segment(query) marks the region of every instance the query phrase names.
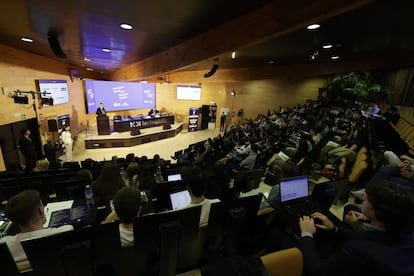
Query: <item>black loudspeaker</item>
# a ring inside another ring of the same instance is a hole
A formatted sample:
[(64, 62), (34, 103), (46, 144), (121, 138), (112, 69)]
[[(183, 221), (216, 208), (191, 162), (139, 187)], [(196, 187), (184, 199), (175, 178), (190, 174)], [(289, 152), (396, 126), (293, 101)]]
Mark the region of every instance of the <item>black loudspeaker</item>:
[(48, 122), (48, 128), (49, 132), (57, 132), (58, 130), (57, 120), (55, 119), (49, 119)]
[(141, 133), (139, 128), (131, 128), (131, 130), (130, 135), (133, 136), (140, 135)]
[(219, 66), (218, 64), (214, 64), (211, 69), (208, 73), (204, 74), (204, 77), (207, 78), (213, 76), (217, 70)]
[(167, 123), (163, 125), (163, 130), (166, 130), (171, 129), (171, 125)]
[(56, 57), (61, 58), (66, 58), (66, 56), (62, 49), (60, 45), (60, 43), (58, 39), (58, 35), (56, 34), (49, 34), (48, 38), (49, 44), (52, 50)]

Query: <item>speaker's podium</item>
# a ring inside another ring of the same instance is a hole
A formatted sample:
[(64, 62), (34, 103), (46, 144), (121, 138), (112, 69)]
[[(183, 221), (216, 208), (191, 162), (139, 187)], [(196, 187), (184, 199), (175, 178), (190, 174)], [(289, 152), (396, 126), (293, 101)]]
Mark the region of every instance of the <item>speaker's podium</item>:
[(109, 117), (104, 115), (103, 116), (101, 115), (102, 116), (97, 116), (97, 121), (98, 135), (110, 135), (110, 130)]

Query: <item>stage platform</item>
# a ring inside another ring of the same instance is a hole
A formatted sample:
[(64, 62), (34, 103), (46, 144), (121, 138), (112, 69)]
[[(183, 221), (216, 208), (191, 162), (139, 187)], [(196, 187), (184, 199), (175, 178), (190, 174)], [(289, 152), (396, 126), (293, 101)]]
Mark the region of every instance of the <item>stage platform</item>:
[(96, 135), (85, 137), (85, 148), (88, 149), (109, 148), (120, 147), (128, 147), (146, 143), (163, 139), (173, 137), (182, 131), (183, 125), (182, 123), (171, 124), (171, 129), (164, 130), (162, 126), (140, 129), (141, 134), (132, 136), (129, 131), (123, 132), (113, 132), (109, 135)]

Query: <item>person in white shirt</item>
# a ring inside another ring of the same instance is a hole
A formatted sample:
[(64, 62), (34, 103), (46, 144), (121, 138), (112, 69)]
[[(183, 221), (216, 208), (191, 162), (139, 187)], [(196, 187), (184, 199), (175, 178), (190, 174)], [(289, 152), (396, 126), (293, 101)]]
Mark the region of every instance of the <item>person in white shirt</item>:
[(0, 243), (7, 243), (10, 251), (15, 261), (18, 268), (22, 271), (30, 268), (30, 264), (28, 259), (20, 242), (27, 239), (37, 238), (51, 235), (67, 231), (73, 230), (73, 225), (67, 225), (56, 228), (43, 228), (43, 225), (46, 221), (44, 209), (39, 192), (35, 190), (26, 190), (14, 196), (9, 200), (6, 209), (6, 214), (9, 219), (19, 225), (20, 233), (13, 236), (6, 236), (0, 239)]
[(207, 177), (200, 168), (194, 168), (186, 167), (181, 170), (182, 179), (186, 183), (191, 199), (191, 201), (187, 207), (202, 205), (200, 217), (200, 226), (207, 224), (209, 217), (211, 204), (220, 201), (219, 199), (209, 199), (205, 197), (205, 192), (207, 188)]
[(61, 136), (62, 141), (65, 147), (65, 161), (72, 161), (72, 151), (73, 139), (72, 139), (69, 126), (67, 126), (63, 128), (63, 130)]
[(112, 222), (116, 220), (120, 220), (119, 228), (121, 243), (122, 247), (129, 246), (134, 244), (133, 223), (133, 219), (139, 216), (141, 209), (141, 196), (140, 192), (137, 188), (133, 187), (125, 187), (116, 192), (114, 196), (113, 203), (114, 209), (108, 216), (103, 223), (108, 223)]

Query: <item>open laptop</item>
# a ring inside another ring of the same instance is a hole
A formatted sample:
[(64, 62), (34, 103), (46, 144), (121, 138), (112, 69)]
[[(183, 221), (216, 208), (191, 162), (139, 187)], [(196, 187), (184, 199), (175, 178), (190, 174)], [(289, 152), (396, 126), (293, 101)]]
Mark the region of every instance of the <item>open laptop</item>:
[(189, 193), (188, 190), (182, 190), (184, 191), (174, 192), (169, 195), (170, 197), (171, 209), (173, 210), (182, 208), (187, 206), (191, 202), (191, 198)]
[(183, 179), (181, 179), (181, 175), (182, 174), (179, 173), (175, 174), (167, 175), (167, 181), (179, 181)]
[(308, 176), (300, 176), (296, 177), (281, 179), (279, 184), (280, 188), (280, 193), (281, 205), (287, 211), (289, 216), (298, 217), (313, 211), (314, 207), (310, 200), (310, 196)]

